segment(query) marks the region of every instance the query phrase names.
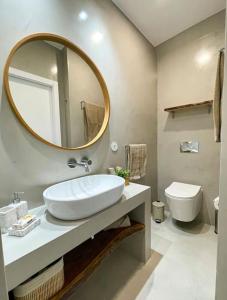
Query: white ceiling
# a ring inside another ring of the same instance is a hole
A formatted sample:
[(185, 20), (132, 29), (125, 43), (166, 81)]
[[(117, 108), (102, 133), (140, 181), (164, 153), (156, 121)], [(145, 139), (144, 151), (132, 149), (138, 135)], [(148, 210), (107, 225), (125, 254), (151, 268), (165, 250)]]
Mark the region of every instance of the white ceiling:
[(188, 28), (196, 24), (222, 10), (225, 8), (226, 0), (112, 0), (122, 11), (135, 25), (154, 46), (156, 46), (178, 34)]

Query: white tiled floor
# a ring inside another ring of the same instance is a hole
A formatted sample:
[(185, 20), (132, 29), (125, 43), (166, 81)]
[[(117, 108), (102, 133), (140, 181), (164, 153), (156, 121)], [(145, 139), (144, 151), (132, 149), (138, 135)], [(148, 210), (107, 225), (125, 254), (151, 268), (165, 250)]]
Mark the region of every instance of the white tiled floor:
[(158, 252), (164, 255), (164, 256), (155, 270), (136, 299), (137, 300), (179, 300), (215, 300), (215, 294), (216, 259), (217, 253), (217, 237), (214, 233), (214, 227), (203, 224), (181, 224), (177, 222), (173, 222), (171, 218), (167, 218), (165, 222), (161, 224), (157, 224), (152, 221), (152, 243), (151, 247)]

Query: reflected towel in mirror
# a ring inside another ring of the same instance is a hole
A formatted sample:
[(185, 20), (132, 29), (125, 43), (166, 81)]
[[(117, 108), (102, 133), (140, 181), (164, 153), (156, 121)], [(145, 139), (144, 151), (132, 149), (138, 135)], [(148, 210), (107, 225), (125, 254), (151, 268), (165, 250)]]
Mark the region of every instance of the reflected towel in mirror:
[(83, 104), (84, 118), (85, 136), (86, 142), (88, 142), (94, 139), (100, 130), (102, 126), (104, 118), (105, 111), (104, 107), (96, 105), (96, 104), (89, 103), (84, 101)]

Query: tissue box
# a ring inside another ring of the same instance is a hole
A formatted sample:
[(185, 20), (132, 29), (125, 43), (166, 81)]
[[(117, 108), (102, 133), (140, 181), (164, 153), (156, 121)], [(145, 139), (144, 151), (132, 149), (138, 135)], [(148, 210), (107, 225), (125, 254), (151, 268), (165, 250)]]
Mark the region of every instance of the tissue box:
[(2, 233), (6, 233), (9, 227), (12, 226), (13, 223), (17, 222), (17, 215), (16, 208), (8, 206), (0, 208), (0, 225)]

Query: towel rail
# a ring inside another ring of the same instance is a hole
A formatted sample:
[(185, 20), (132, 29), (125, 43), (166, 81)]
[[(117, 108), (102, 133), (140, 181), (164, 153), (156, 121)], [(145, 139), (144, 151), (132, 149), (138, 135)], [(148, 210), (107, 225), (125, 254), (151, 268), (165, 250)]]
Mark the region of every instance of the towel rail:
[(85, 101), (80, 101), (81, 109), (82, 111), (85, 107)]

